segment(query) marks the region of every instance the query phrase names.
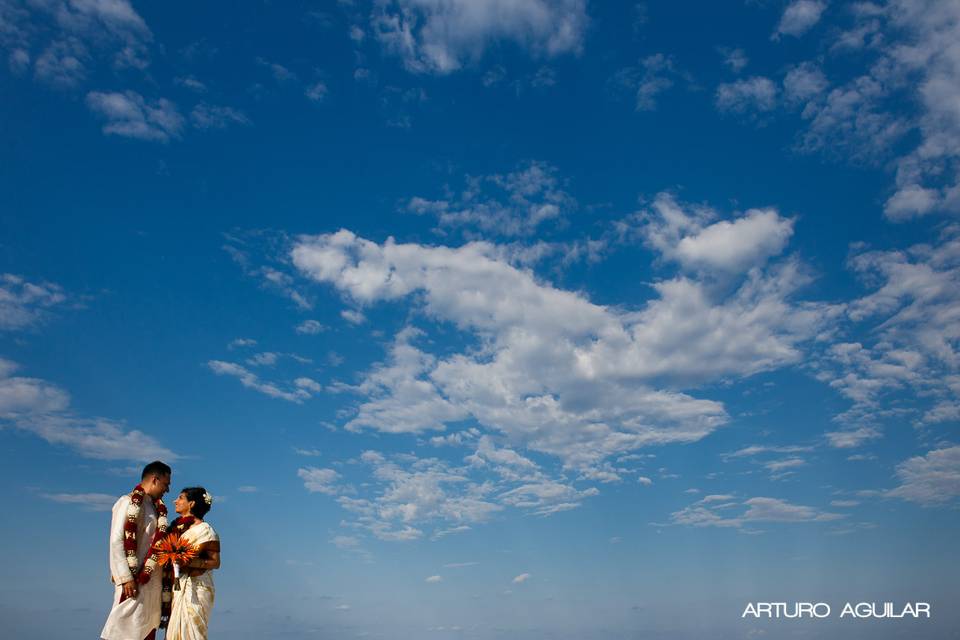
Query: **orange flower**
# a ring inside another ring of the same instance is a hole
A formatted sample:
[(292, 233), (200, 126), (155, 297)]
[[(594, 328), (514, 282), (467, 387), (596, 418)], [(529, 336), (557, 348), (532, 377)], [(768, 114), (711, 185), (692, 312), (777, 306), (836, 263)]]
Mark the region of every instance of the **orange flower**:
[(198, 548), (186, 541), (182, 540), (177, 534), (171, 533), (160, 540), (155, 547), (158, 557), (159, 564), (162, 565), (169, 563), (174, 563), (180, 565), (185, 565), (191, 560), (197, 556)]

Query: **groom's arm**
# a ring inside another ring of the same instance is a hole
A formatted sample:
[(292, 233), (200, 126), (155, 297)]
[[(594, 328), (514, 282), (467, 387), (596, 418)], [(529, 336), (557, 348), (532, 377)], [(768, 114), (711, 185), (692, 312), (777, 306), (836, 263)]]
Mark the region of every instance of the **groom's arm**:
[(124, 592), (127, 597), (136, 597), (136, 583), (126, 559), (126, 555), (124, 547), (124, 526), (126, 519), (127, 507), (130, 501), (129, 495), (119, 498), (113, 507), (109, 539), (109, 554), (111, 574), (116, 584), (123, 586)]

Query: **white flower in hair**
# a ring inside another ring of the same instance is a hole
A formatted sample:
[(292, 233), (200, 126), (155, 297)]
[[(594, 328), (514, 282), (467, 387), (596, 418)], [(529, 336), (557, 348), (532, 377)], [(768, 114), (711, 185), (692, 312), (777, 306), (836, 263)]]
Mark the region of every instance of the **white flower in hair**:
[(213, 497), (209, 492), (205, 492), (203, 497), (205, 502), (208, 506), (212, 506), (213, 502)]

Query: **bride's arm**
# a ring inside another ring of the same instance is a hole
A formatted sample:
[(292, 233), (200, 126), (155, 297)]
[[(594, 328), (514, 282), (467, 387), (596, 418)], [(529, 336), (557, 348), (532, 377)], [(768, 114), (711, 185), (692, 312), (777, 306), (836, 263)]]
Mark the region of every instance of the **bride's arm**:
[(220, 569), (220, 548), (219, 541), (212, 541), (199, 545), (198, 557), (190, 561), (189, 566), (191, 576), (202, 575), (206, 570)]

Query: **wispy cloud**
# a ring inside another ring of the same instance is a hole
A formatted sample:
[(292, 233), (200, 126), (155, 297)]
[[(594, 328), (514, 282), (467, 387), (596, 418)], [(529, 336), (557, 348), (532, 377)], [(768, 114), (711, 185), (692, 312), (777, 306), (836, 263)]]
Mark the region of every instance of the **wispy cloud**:
[(68, 447), (83, 457), (106, 460), (146, 461), (156, 459), (175, 460), (178, 456), (158, 443), (156, 439), (138, 430), (130, 430), (121, 423), (102, 418), (82, 418), (72, 415), (69, 410), (70, 396), (56, 385), (40, 379), (12, 375), (18, 366), (9, 360), (0, 359), (0, 417), (14, 427), (42, 438), (52, 445)]
[(312, 389), (306, 388), (312, 385), (299, 384), (295, 382), (292, 388), (282, 389), (274, 383), (261, 380), (259, 376), (239, 364), (218, 360), (210, 360), (206, 364), (216, 375), (236, 377), (243, 386), (257, 391), (271, 397), (299, 404), (310, 398)]

